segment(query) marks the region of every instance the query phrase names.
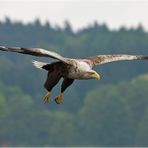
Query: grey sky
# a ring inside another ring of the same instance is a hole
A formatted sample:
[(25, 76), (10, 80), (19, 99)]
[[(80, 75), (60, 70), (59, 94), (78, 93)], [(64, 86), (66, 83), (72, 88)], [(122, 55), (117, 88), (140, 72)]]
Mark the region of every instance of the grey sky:
[(57, 24), (61, 26), (63, 25), (64, 20), (69, 20), (72, 25), (74, 29), (80, 28), (89, 24), (93, 23), (95, 20), (101, 23), (105, 23), (104, 22), (108, 24), (110, 28), (118, 28), (121, 26), (125, 25), (129, 27), (132, 26), (137, 26), (140, 22), (148, 31), (148, 1), (140, 1), (129, 0), (131, 1), (125, 0), (120, 1), (106, 0), (102, 1), (92, 0), (68, 0), (41, 0), (17, 0), (19, 1), (13, 0), (0, 0), (0, 20), (4, 20), (4, 16), (8, 16), (13, 20), (20, 20), (26, 23), (28, 22), (32, 22), (35, 18), (40, 18), (43, 24), (46, 20), (47, 20), (51, 22), (51, 24)]

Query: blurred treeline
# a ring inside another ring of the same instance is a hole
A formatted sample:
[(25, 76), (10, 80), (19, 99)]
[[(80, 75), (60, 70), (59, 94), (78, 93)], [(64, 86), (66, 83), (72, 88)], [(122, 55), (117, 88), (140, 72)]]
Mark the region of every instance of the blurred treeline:
[[(102, 75), (102, 79), (98, 81), (93, 80), (89, 81), (77, 81), (64, 93), (64, 102), (60, 105), (56, 105), (54, 98), (59, 92), (60, 84), (53, 90), (51, 103), (47, 104), (43, 104), (42, 97), (46, 92), (43, 87), (47, 72), (36, 69), (32, 66), (31, 61), (36, 60), (50, 62), (54, 60), (47, 58), (40, 58), (12, 53), (0, 52), (0, 146), (148, 146), (148, 85), (148, 61), (129, 61), (106, 64), (95, 68)], [(148, 55), (148, 34), (140, 24), (137, 28), (128, 28), (122, 27), (118, 30), (110, 30), (106, 24), (100, 24), (96, 22), (76, 32), (75, 33), (67, 20), (63, 28), (57, 25), (53, 26), (48, 22), (42, 25), (38, 19), (32, 23), (24, 25), (20, 22), (13, 22), (7, 17), (4, 22), (0, 22), (0, 46), (40, 47), (58, 52), (64, 56), (76, 58), (100, 54), (114, 54), (118, 53), (135, 54), (141, 54)]]

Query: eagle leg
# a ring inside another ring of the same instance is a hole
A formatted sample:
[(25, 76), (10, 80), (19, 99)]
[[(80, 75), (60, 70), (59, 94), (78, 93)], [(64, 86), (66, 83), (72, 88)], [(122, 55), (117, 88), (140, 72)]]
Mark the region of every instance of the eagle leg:
[(61, 103), (63, 99), (63, 95), (62, 95), (64, 91), (65, 91), (67, 87), (71, 85), (73, 83), (74, 79), (64, 78), (63, 83), (62, 81), (61, 91), (59, 95), (55, 98), (55, 102), (58, 104), (60, 104)]
[(49, 70), (48, 74), (47, 79), (44, 85), (44, 86), (47, 90), (48, 91), (43, 98), (43, 100), (45, 103), (49, 103), (50, 99), (50, 93), (52, 89), (59, 81), (61, 77), (61, 75), (58, 75), (60, 74), (55, 71), (51, 72)]
[(43, 99), (45, 103), (49, 103), (50, 99), (50, 92), (47, 92), (43, 97)]
[(58, 105), (59, 104), (62, 102), (63, 98), (63, 96), (61, 92), (58, 96), (56, 96), (55, 101)]

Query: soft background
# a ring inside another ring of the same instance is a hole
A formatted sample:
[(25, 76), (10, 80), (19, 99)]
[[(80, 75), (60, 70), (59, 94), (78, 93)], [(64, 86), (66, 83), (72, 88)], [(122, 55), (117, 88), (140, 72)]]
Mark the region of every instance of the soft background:
[[(45, 105), (42, 100), (42, 95), (46, 92), (42, 86), (46, 78), (47, 72), (36, 69), (31, 64), (31, 60), (50, 61), (54, 60), (46, 58), (38, 58), (21, 54), (1, 52), (0, 53), (0, 146), (148, 146), (148, 86), (148, 61), (130, 61), (111, 63), (94, 68), (103, 75), (100, 81), (93, 80), (89, 81), (77, 81), (64, 93), (64, 101), (61, 105), (57, 105), (54, 101), (54, 97), (59, 93), (60, 84), (53, 90), (51, 103)], [(147, 11), (148, 2), (132, 1), (123, 1), (119, 2), (113, 1), (91, 1), (79, 1), (73, 2), (63, 1), (63, 3), (50, 1), (33, 1), (29, 2), (19, 1), (0, 1), (0, 45), (28, 47), (40, 47), (55, 51), (67, 57), (82, 57), (99, 54), (127, 53), (128, 54), (141, 54), (148, 55), (148, 26)]]

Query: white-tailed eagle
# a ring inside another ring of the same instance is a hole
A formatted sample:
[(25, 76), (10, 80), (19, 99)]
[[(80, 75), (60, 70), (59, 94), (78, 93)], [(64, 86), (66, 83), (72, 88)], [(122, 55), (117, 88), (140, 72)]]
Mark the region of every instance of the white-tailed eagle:
[(110, 55), (98, 55), (90, 57), (79, 59), (66, 58), (54, 52), (39, 48), (28, 48), (12, 47), (8, 47), (0, 46), (0, 50), (5, 51), (17, 52), (19, 53), (42, 57), (48, 57), (56, 59), (57, 61), (50, 63), (46, 63), (35, 61), (33, 61), (34, 66), (38, 68), (47, 70), (48, 74), (47, 79), (44, 85), (48, 92), (47, 93), (43, 98), (44, 102), (49, 102), (50, 98), (50, 93), (53, 87), (58, 83), (61, 78), (63, 78), (63, 81), (61, 87), (60, 93), (55, 99), (56, 103), (59, 104), (62, 102), (62, 95), (65, 90), (69, 86), (73, 83), (75, 79), (82, 79), (80, 80), (87, 79), (95, 79), (99, 80), (100, 79), (100, 75), (95, 71), (92, 68), (97, 65), (103, 64), (115, 61), (128, 60), (148, 60), (148, 56), (138, 55), (128, 55), (124, 54)]

